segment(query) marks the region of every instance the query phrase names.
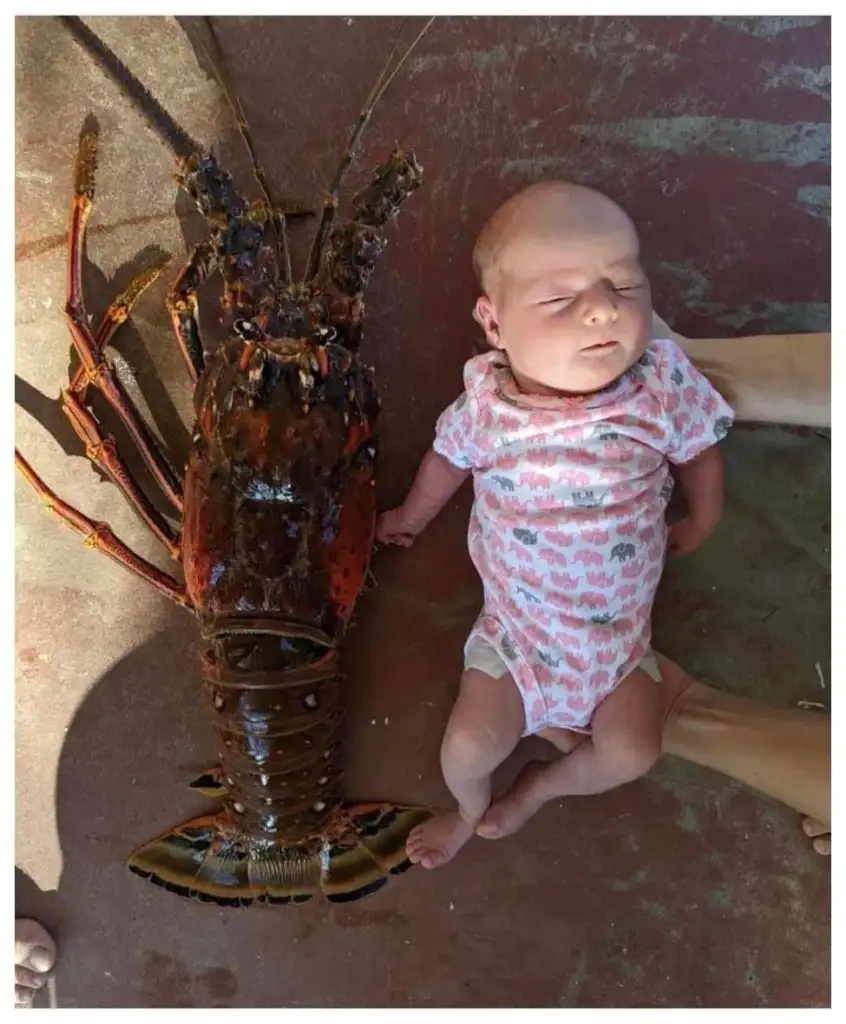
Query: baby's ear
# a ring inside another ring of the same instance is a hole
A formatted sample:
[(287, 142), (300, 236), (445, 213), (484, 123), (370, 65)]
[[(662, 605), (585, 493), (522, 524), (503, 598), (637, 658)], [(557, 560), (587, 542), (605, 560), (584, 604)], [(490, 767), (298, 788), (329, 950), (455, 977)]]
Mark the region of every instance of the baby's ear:
[(477, 299), (473, 312), (473, 317), (484, 331), (489, 344), (500, 349), (501, 345), (498, 322), (496, 312), (490, 299), (483, 295)]

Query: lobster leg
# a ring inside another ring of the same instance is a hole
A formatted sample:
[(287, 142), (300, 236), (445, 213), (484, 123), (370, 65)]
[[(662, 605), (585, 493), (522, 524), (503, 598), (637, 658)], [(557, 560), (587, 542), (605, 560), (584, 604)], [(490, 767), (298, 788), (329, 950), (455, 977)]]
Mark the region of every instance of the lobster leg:
[(195, 247), (188, 262), (177, 278), (166, 300), (166, 306), (171, 317), (176, 338), (186, 363), (192, 383), (196, 383), (205, 366), (203, 347), (199, 328), (197, 292), (201, 284), (218, 267), (213, 241), (209, 239)]
[[(143, 271), (133, 279), (127, 289), (113, 300), (102, 320), (94, 339), (94, 351), (98, 358), (102, 355), (120, 326), (128, 319), (132, 309), (144, 291), (160, 277), (166, 266), (166, 260)], [(71, 380), (71, 389), (80, 401), (85, 400), (89, 381), (84, 366), (79, 366)]]
[(83, 537), (86, 545), (100, 550), (132, 572), (148, 582), (167, 597), (184, 607), (191, 608), (192, 604), (183, 586), (174, 578), (163, 572), (134, 552), (114, 534), (107, 523), (93, 521), (57, 496), (41, 479), (16, 448), (15, 453), (16, 467), (44, 502), (48, 509), (58, 515), (61, 520), (75, 532)]
[(107, 473), (154, 535), (166, 548), (170, 557), (179, 560), (180, 550), (177, 535), (153, 506), (133, 477), (122, 459), (113, 437), (101, 435), (97, 420), (90, 411), (85, 408), (72, 391), (62, 391), (63, 411), (85, 447), (87, 457)]
[(74, 192), (69, 229), (68, 297), (65, 312), (73, 344), (82, 363), (81, 372), (86, 386), (91, 383), (98, 388), (118, 415), (135, 442), (149, 469), (174, 507), (182, 513), (182, 492), (179, 480), (160, 450), (152, 432), (106, 361), (88, 325), (82, 283), (82, 265), (87, 223), (91, 212), (94, 193), (97, 156), (97, 135), (95, 130), (83, 127), (80, 139), (75, 171)]
[[(177, 535), (152, 505), (127, 468), (112, 436), (102, 436), (97, 418), (83, 405), (89, 383), (83, 367), (79, 367), (71, 380), (70, 389), (62, 392), (63, 411), (86, 448), (86, 455), (109, 475), (151, 531), (166, 548), (171, 557), (178, 560), (180, 553)], [(127, 319), (133, 306), (144, 290), (160, 276), (165, 265), (159, 265), (145, 271), (134, 279), (127, 290), (112, 303), (103, 319), (95, 338), (95, 352), (100, 358), (116, 331)]]

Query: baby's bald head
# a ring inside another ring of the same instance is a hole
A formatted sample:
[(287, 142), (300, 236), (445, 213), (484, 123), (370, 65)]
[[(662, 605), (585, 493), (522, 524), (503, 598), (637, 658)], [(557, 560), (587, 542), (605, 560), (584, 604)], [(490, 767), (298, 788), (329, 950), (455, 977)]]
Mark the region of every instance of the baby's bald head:
[(509, 251), (518, 242), (553, 242), (557, 240), (571, 242), (581, 237), (606, 235), (619, 237), (621, 247), (630, 249), (635, 259), (638, 253), (637, 233), (629, 216), (608, 197), (588, 187), (561, 181), (548, 181), (532, 185), (507, 200), (486, 223), (479, 235), (473, 251), (473, 266), (483, 292), (489, 295), (497, 288), (499, 275), (507, 271)]
[(507, 354), (512, 372), (523, 388), (582, 393), (603, 388), (632, 365), (648, 344), (651, 326), (651, 301), (649, 284), (639, 260), (639, 242), (632, 220), (614, 201), (591, 188), (564, 182), (543, 182), (524, 189), (501, 206), (482, 229), (472, 257), (481, 288), (473, 316), (484, 329), (489, 344)]

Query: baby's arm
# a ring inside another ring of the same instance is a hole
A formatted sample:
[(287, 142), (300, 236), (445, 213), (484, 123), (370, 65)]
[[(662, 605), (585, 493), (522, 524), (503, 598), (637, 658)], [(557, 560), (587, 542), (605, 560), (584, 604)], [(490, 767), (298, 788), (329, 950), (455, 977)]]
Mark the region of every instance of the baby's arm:
[(413, 543), (413, 538), (423, 530), (455, 493), (471, 472), (453, 465), (432, 448), (424, 456), (409, 494), (399, 507), (385, 512), (378, 519), (376, 530), (376, 540), (382, 543), (390, 543), (408, 547)]
[(722, 516), (724, 497), (723, 459), (719, 447), (734, 419), (734, 411), (673, 341), (660, 340), (652, 344), (658, 360), (658, 372), (669, 431), (669, 439), (666, 453), (688, 506), (687, 516), (669, 529), (668, 551), (676, 556), (692, 552), (714, 531)]
[(691, 553), (714, 531), (722, 516), (724, 497), (724, 479), (722, 454), (715, 444), (691, 460), (675, 468), (675, 473), (688, 507), (686, 517), (669, 528), (668, 551), (676, 556)]
[(377, 521), (376, 538), (380, 543), (391, 543), (407, 547), (411, 545), (414, 537), (421, 532), (446, 504), (479, 463), (484, 432), (481, 428), (482, 417), (479, 402), (471, 383), (473, 371), (472, 360), (465, 368), (465, 391), (439, 417), (435, 430), (435, 439), (431, 448), (423, 458), (413, 485), (403, 504), (382, 514)]

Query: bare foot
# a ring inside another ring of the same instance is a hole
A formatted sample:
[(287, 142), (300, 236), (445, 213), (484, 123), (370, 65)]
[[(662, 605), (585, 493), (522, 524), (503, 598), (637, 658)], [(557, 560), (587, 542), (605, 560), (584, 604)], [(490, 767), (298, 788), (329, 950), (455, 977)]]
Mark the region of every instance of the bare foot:
[(831, 828), (828, 826), (812, 818), (804, 818), (802, 822), (802, 829), (805, 835), (813, 839), (812, 848), (819, 854), (825, 856), (830, 856), (831, 852)]
[(546, 762), (532, 761), (525, 765), (517, 777), (512, 788), (489, 808), (476, 830), (479, 836), (488, 839), (498, 839), (512, 834), (520, 829), (543, 805), (543, 801), (538, 799), (532, 792), (534, 780), (546, 767)]
[(15, 1001), (16, 1007), (26, 1008), (31, 1006), (37, 991), (44, 985), (56, 959), (56, 949), (55, 942), (42, 926), (33, 920), (23, 918), (15, 920)]
[(456, 811), (437, 815), (412, 830), (407, 841), (406, 850), (409, 860), (413, 863), (428, 869), (439, 867), (449, 862), (474, 834), (474, 829)]

